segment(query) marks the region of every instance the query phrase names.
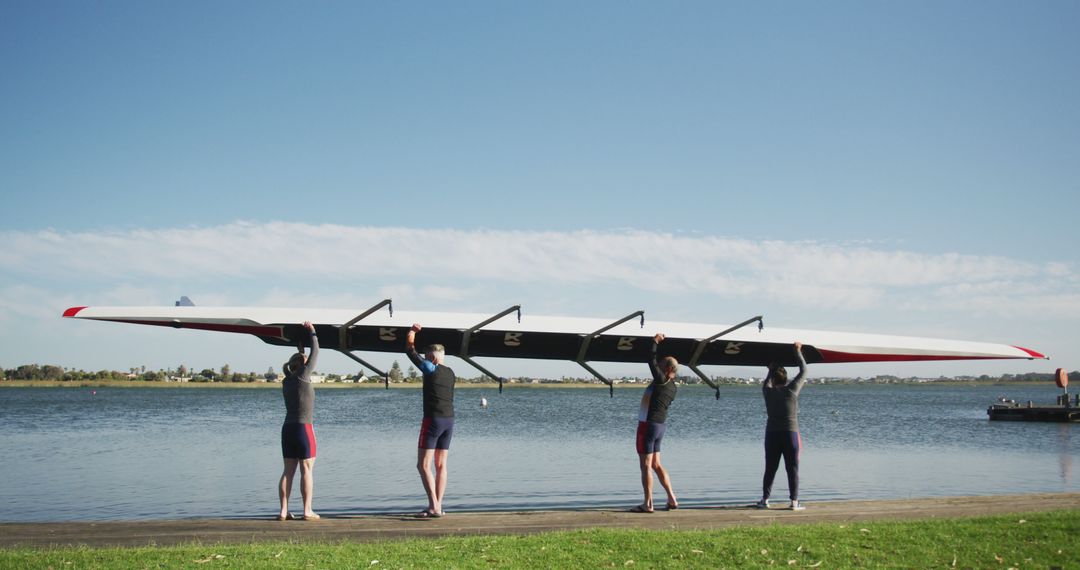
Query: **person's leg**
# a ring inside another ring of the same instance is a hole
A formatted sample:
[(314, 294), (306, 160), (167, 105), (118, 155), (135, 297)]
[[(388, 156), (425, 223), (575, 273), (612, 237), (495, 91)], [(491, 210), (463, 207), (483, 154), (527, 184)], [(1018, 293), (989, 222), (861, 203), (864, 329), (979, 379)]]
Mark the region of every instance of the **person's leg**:
[(313, 477), (313, 469), (315, 457), (305, 459), (300, 460), (299, 464), (301, 477), (301, 492), (303, 501), (304, 517), (307, 520), (314, 520), (320, 518), (312, 509), (313, 487), (314, 482)]
[(641, 482), (643, 490), (643, 501), (641, 505), (642, 509), (649, 511), (653, 510), (653, 483), (651, 469), (653, 453), (639, 453), (639, 464), (641, 475)]
[(434, 425), (434, 419), (426, 416), (422, 421), (419, 437), (418, 445), (417, 462), (416, 466), (428, 499), (428, 507), (419, 514), (422, 516), (429, 516), (438, 513), (437, 487), (431, 470), (438, 436), (435, 432), (438, 426)]
[(670, 481), (670, 478), (668, 473), (661, 463), (661, 455), (659, 451), (652, 453), (652, 469), (656, 472), (657, 478), (667, 495), (667, 508), (674, 509), (678, 507), (678, 503)]
[(790, 499), (794, 502), (798, 502), (799, 490), (799, 480), (798, 475), (799, 463), (799, 459), (801, 448), (801, 437), (799, 432), (785, 432), (783, 440), (783, 455), (788, 482)]
[(434, 514), (440, 515), (444, 512), (442, 505), (448, 478), (448, 449), (434, 449), (435, 483), (435, 503), (432, 512)]
[(429, 449), (419, 448), (417, 458), (417, 469), (420, 475), (428, 501), (427, 513), (437, 513), (437, 502), (434, 479), (431, 472), (431, 467), (435, 449)]
[(648, 512), (653, 510), (652, 496), (653, 492), (652, 474), (650, 470), (652, 460), (651, 458), (652, 454), (651, 443), (649, 439), (648, 426), (647, 422), (639, 421), (636, 433), (635, 443), (635, 447), (639, 457), (639, 465), (642, 489), (643, 489), (643, 502), (631, 510), (637, 512)]
[(278, 486), (279, 501), (280, 503), (279, 520), (285, 520), (289, 517), (288, 504), (294, 476), (299, 460), (294, 458), (283, 458), (284, 468)]
[(434, 418), (433, 423), (434, 428), (432, 433), (436, 436), (434, 457), (435, 471), (435, 510), (431, 513), (441, 516), (443, 512), (443, 500), (448, 480), (448, 452), (452, 440), (454, 428), (454, 418)]
[(765, 470), (763, 480), (763, 489), (762, 502), (767, 502), (771, 495), (773, 485), (776, 472), (778, 469), (781, 457), (782, 443), (782, 438), (783, 432), (771, 432), (767, 431), (765, 435)]

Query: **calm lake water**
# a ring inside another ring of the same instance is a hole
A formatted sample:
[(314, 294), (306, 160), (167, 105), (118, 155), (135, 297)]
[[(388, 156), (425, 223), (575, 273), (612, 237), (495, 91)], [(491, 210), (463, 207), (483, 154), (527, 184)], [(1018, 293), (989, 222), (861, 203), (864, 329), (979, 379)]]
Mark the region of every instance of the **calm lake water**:
[[(186, 388), (9, 388), (0, 390), (0, 415), (7, 435), (0, 441), (6, 483), (0, 487), (0, 521), (36, 521), (264, 517), (276, 514), (276, 484), (281, 468), (279, 430), (284, 411), (279, 389)], [(1080, 477), (1073, 473), (1074, 458), (1080, 453), (1080, 427), (1069, 424), (989, 422), (984, 409), (1000, 396), (1049, 404), (1057, 392), (1053, 386), (808, 385), (802, 392), (800, 420), (803, 444), (801, 475), (803, 501), (1080, 491)], [(637, 407), (643, 387), (622, 385), (610, 399), (606, 389), (531, 389), (508, 387), (501, 395), (490, 389), (458, 388), (455, 434), (449, 459), (450, 477), (445, 505), (446, 511), (602, 507), (628, 507), (640, 502), (640, 485), (634, 443)], [(414, 465), (421, 403), (419, 390), (333, 389), (317, 391), (315, 423), (320, 455), (316, 464), (315, 510), (328, 515), (418, 511), (426, 502)], [(760, 387), (724, 386), (718, 402), (710, 389), (683, 386), (671, 411), (662, 454), (681, 502), (686, 506), (747, 504), (760, 497), (764, 416)], [(784, 500), (788, 490), (781, 466), (773, 496)], [(481, 395), (490, 400), (488, 410), (478, 408)], [(293, 510), (300, 510), (297, 488)]]

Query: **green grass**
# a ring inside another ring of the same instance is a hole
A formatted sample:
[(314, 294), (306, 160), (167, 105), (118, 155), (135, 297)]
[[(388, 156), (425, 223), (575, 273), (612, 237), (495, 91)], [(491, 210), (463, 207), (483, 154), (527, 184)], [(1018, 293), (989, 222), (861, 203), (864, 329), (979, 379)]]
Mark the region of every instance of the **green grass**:
[(1080, 568), (1080, 510), (1021, 515), (918, 521), (740, 527), (706, 531), (592, 530), (520, 536), (473, 536), (364, 543), (261, 543), (242, 545), (192, 545), (175, 547), (0, 549), (0, 568), (71, 569), (100, 568), (375, 568), (730, 568)]

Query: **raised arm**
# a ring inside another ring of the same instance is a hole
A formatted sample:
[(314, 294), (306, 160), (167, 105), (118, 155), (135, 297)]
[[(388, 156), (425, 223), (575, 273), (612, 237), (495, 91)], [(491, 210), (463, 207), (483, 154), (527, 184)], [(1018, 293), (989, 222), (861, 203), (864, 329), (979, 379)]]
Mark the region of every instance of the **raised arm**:
[(800, 391), (806, 380), (807, 370), (807, 365), (804, 357), (802, 353), (802, 342), (796, 341), (794, 345), (794, 350), (798, 363), (799, 369), (799, 373), (791, 382), (792, 391), (796, 394)]
[(406, 335), (406, 354), (410, 361), (416, 366), (422, 370), (424, 367), (424, 361), (420, 357), (415, 348), (415, 339), (416, 333), (423, 329), (420, 324), (414, 323)]
[(303, 380), (307, 381), (312, 373), (315, 369), (319, 353), (319, 347), (318, 338), (313, 324), (309, 321), (305, 321), (302, 326), (309, 331), (311, 344), (310, 346), (307, 360), (304, 366)]
[(657, 358), (658, 354), (658, 349), (659, 343), (663, 341), (666, 336), (661, 333), (657, 333), (653, 339), (653, 343), (651, 347), (651, 356), (649, 364), (652, 377), (655, 382), (664, 382), (664, 372), (660, 370)]

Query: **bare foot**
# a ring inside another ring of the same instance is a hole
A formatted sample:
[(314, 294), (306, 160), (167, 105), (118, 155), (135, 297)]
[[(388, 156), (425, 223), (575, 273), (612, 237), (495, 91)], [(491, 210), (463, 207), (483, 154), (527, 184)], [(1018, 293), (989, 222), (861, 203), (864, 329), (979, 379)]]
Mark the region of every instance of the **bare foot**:
[(303, 520), (308, 521), (312, 521), (321, 519), (320, 515), (317, 514), (313, 512), (309, 513), (307, 513), (303, 516)]

